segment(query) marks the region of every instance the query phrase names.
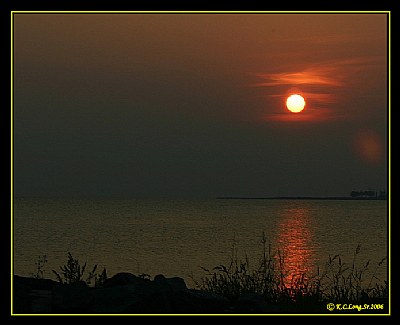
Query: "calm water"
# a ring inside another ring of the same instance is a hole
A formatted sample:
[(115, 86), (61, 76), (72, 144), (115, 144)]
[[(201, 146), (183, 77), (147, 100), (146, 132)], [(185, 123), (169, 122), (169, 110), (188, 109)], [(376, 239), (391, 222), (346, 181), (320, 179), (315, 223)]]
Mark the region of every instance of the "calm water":
[[(87, 261), (89, 268), (97, 263), (100, 268), (106, 267), (109, 276), (119, 272), (146, 273), (154, 276), (161, 273), (167, 276), (182, 276), (191, 287), (190, 274), (198, 279), (203, 273), (200, 266), (208, 268), (228, 263), (234, 241), (240, 258), (247, 254), (252, 262), (256, 260), (262, 252), (261, 238), (263, 231), (273, 250), (280, 249), (291, 272), (304, 271), (315, 272), (318, 265), (323, 268), (329, 256), (340, 254), (344, 261), (350, 263), (357, 245), (362, 245), (358, 258), (361, 263), (371, 259), (371, 266), (376, 265), (387, 253), (387, 201), (298, 200), (218, 200), (190, 201), (168, 200), (65, 200), (43, 199), (15, 199), (14, 204), (14, 273), (26, 276), (35, 271), (35, 264), (38, 255), (47, 254), (45, 278), (54, 278), (51, 270), (65, 264), (68, 251), (82, 262)], [(385, 262), (378, 270), (378, 278), (386, 279), (387, 265)]]

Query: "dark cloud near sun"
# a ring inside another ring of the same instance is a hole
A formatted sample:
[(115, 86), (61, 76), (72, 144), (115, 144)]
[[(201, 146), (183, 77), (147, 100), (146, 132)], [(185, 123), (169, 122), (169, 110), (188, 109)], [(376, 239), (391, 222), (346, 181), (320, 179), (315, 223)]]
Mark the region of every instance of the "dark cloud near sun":
[[(283, 68), (281, 72), (261, 73), (256, 76), (261, 81), (253, 85), (256, 87), (263, 87), (267, 96), (284, 101), (287, 96), (293, 93), (299, 93), (306, 99), (308, 108), (306, 116), (296, 117), (289, 115), (284, 111), (278, 112), (274, 111), (270, 114), (265, 116), (266, 119), (278, 121), (292, 121), (296, 120), (303, 121), (311, 121), (320, 122), (324, 120), (331, 120), (347, 118), (351, 115), (348, 114), (351, 109), (347, 92), (363, 80), (357, 80), (362, 72), (368, 72), (382, 61), (383, 57), (359, 57), (342, 60), (333, 60), (311, 64), (294, 68), (293, 66), (287, 69)], [(342, 115), (341, 108), (347, 103), (347, 115)]]

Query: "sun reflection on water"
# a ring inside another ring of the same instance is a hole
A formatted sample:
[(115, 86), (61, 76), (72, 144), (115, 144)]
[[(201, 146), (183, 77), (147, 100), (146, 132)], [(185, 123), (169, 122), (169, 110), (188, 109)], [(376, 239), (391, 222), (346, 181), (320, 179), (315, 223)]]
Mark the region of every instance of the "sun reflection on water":
[(278, 228), (277, 245), (278, 251), (275, 257), (280, 264), (282, 273), (286, 275), (283, 279), (284, 286), (289, 286), (301, 276), (305, 275), (306, 278), (316, 273), (315, 241), (313, 239), (313, 230), (311, 222), (311, 210), (303, 206), (301, 207), (289, 207), (282, 210), (281, 217), (281, 221)]

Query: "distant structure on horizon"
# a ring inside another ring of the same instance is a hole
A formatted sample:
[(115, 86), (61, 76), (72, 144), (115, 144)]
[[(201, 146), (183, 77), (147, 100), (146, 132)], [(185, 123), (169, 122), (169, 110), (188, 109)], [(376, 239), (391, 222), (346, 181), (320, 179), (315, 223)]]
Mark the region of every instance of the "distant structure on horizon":
[(379, 192), (376, 190), (357, 191), (353, 191), (355, 190), (351, 191), (350, 196), (353, 198), (370, 198), (383, 199), (387, 199), (387, 195), (386, 191), (380, 190)]

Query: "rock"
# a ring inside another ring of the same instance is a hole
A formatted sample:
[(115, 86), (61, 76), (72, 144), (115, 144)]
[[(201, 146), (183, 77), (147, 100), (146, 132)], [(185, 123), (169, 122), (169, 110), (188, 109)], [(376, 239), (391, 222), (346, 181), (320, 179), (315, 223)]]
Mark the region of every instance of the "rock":
[(87, 287), (86, 283), (84, 281), (80, 281), (75, 283), (69, 284), (61, 284), (54, 287), (52, 291), (53, 305), (53, 312), (60, 313), (85, 313), (89, 312), (92, 307), (93, 303), (93, 296), (91, 288)]
[(124, 311), (124, 313), (135, 314), (164, 314), (175, 313), (174, 306), (173, 297), (173, 293), (168, 287), (164, 287), (166, 290), (159, 290), (155, 289), (152, 293), (149, 290), (145, 295), (140, 294), (138, 301), (129, 305)]
[(44, 313), (51, 312), (51, 289), (59, 283), (48, 279), (39, 279), (17, 276), (19, 275), (14, 275), (13, 280), (13, 313)]
[(187, 287), (185, 282), (184, 279), (183, 279), (179, 277), (173, 277), (171, 278), (166, 278), (168, 284), (174, 291), (178, 291), (187, 290)]
[(252, 293), (245, 293), (240, 296), (235, 303), (234, 306), (235, 313), (250, 313), (261, 314), (266, 313), (268, 312), (267, 305), (263, 296), (261, 295), (256, 294)]
[(166, 278), (164, 275), (160, 274), (154, 277), (154, 283), (167, 286), (174, 291), (188, 290), (185, 282), (183, 278), (178, 277)]
[[(93, 307), (93, 313), (147, 313), (151, 310), (161, 312), (165, 312), (168, 298), (166, 298), (172, 290), (168, 283), (167, 279), (161, 275), (156, 277), (154, 281), (146, 280), (135, 276), (131, 277), (132, 276), (119, 275), (115, 280), (102, 288), (98, 288), (93, 291), (94, 300)], [(124, 282), (128, 282), (128, 284), (120, 284)]]
[(29, 294), (30, 290), (29, 287), (28, 287), (21, 283), (16, 281), (14, 281), (13, 286), (13, 298), (12, 307), (13, 313), (30, 313), (31, 311), (32, 298)]
[[(108, 285), (100, 288), (90, 288), (82, 281), (71, 284), (60, 284), (50, 280), (45, 282), (29, 278), (19, 279), (14, 282), (14, 313), (26, 314), (31, 313), (53, 314), (57, 313), (68, 314), (184, 314), (225, 313), (229, 306), (229, 301), (217, 295), (198, 290), (188, 289), (183, 279), (178, 277), (168, 278), (162, 275), (156, 276), (153, 281), (143, 279), (128, 273), (120, 273), (109, 279)], [(42, 288), (52, 288), (47, 290)]]
[(103, 287), (112, 287), (117, 286), (130, 284), (134, 284), (140, 282), (144, 282), (145, 280), (134, 275), (130, 273), (122, 272), (116, 274), (112, 277), (104, 281)]
[(48, 279), (40, 279), (25, 277), (14, 275), (13, 279), (14, 283), (14, 285), (20, 285), (29, 287), (29, 289), (40, 290), (51, 290), (54, 286), (59, 284), (58, 282)]
[(34, 313), (51, 313), (52, 311), (52, 291), (48, 290), (32, 290), (29, 294), (30, 297), (32, 297), (31, 308), (31, 312)]
[(221, 296), (203, 291), (192, 289), (187, 289), (186, 291), (174, 292), (173, 299), (173, 309), (172, 307), (174, 313), (196, 314), (213, 313), (223, 313), (229, 306), (229, 300)]
[(167, 284), (167, 280), (165, 276), (161, 274), (159, 274), (155, 276), (153, 281), (155, 282), (153, 283), (163, 284)]
[(149, 285), (146, 285), (146, 289), (142, 292), (138, 292), (137, 301), (131, 304), (124, 311), (125, 313), (140, 314), (194, 314), (217, 313), (224, 313), (224, 311), (229, 305), (229, 301), (226, 299), (216, 295), (193, 289), (178, 290), (174, 290), (170, 287), (156, 283), (162, 281), (164, 285), (168, 282), (164, 279), (160, 278)]
[[(161, 314), (176, 313), (184, 311), (185, 306), (191, 306), (192, 310), (209, 310), (203, 306), (207, 300), (205, 297), (200, 297), (199, 294), (193, 294), (187, 289), (183, 279), (177, 278), (166, 278), (162, 275), (157, 275), (153, 281), (145, 281), (112, 287), (97, 288), (94, 293), (93, 313), (111, 313), (134, 314)], [(202, 302), (203, 304), (200, 309), (195, 307), (198, 302)]]
[(93, 303), (91, 311), (93, 313), (113, 313), (117, 314), (124, 313), (129, 310), (130, 306), (137, 304), (141, 299), (140, 291), (137, 285), (133, 284), (129, 284), (127, 285), (123, 285), (107, 287), (99, 288), (93, 291)]

